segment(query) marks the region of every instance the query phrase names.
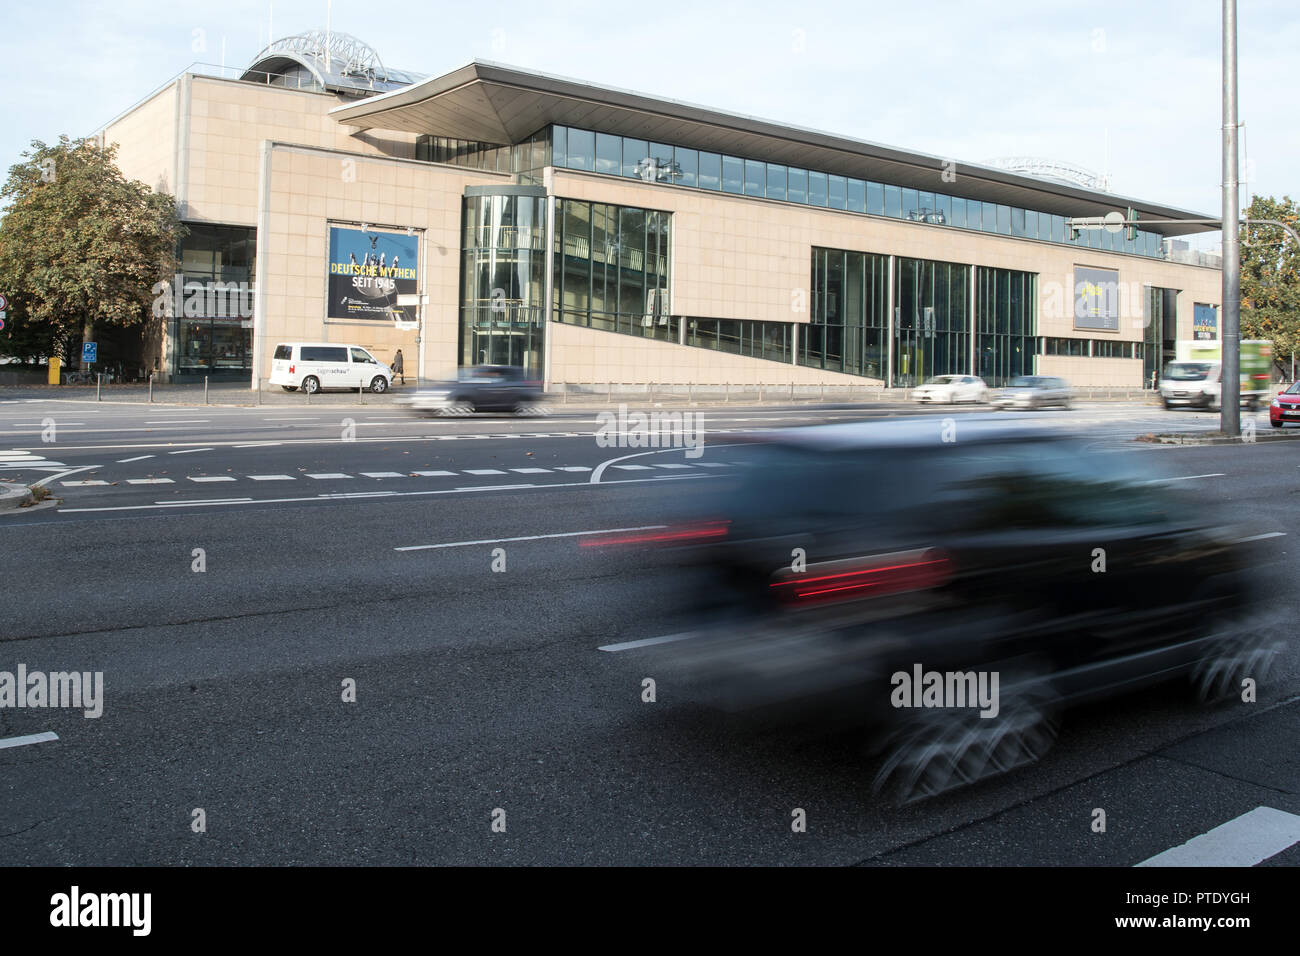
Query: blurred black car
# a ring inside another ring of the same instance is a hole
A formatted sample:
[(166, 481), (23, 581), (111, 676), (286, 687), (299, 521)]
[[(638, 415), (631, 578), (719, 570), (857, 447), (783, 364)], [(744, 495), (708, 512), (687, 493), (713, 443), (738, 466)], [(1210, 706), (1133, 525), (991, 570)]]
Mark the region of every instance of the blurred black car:
[[(1266, 613), (1257, 615), (1250, 574), (1258, 562), (1246, 535), (1146, 472), (1125, 454), (1090, 452), (1079, 439), (974, 417), (790, 428), (749, 442), (736, 477), (663, 530), (645, 536), (673, 546), (672, 559), (692, 568), (693, 592), (684, 596), (695, 633), (656, 651), (708, 698), (731, 709), (810, 708), (872, 725), (888, 755), (876, 783), (906, 800), (926, 796), (1035, 760), (1052, 744), (1061, 710), (1070, 704), (1188, 675), (1206, 698), (1235, 693), (1242, 677), (1262, 678), (1277, 645)], [(926, 673), (996, 676), (994, 716), (971, 707), (919, 706), (910, 689), (900, 706), (900, 684)]]
[(396, 404), (408, 406), (414, 412), (431, 416), (471, 414), (477, 412), (506, 412), (524, 415), (543, 415), (547, 413), (542, 382), (530, 377), (524, 368), (512, 366), (487, 365), (462, 369), (456, 381), (433, 383), (397, 400)]

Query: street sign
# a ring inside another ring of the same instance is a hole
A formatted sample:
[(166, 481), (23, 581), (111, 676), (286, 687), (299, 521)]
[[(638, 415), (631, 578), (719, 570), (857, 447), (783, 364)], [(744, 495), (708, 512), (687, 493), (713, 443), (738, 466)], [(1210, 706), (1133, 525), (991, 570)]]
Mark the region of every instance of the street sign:
[(8, 301), (6, 296), (0, 293), (0, 312), (7, 310)]
[(1104, 218), (1104, 228), (1107, 232), (1114, 233), (1119, 233), (1124, 229), (1126, 218), (1124, 214), (1117, 211), (1113, 211), (1106, 214)]
[(83, 343), (82, 360), (82, 364), (92, 364), (97, 362), (97, 343), (89, 342)]

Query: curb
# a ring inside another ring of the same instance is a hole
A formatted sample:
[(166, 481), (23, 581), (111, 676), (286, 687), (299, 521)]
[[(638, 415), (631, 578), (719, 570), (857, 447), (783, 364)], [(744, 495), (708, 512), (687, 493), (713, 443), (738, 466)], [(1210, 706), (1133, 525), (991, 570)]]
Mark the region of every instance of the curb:
[(1135, 441), (1155, 444), (1178, 445), (1208, 445), (1253, 444), (1280, 441), (1291, 441), (1300, 439), (1300, 432), (1269, 434), (1257, 432), (1253, 439), (1247, 440), (1242, 437), (1212, 436), (1198, 435), (1194, 433), (1162, 435), (1144, 435), (1135, 437)]
[(0, 482), (0, 510), (6, 510), (20, 508), (32, 501), (33, 497), (28, 487), (20, 484)]

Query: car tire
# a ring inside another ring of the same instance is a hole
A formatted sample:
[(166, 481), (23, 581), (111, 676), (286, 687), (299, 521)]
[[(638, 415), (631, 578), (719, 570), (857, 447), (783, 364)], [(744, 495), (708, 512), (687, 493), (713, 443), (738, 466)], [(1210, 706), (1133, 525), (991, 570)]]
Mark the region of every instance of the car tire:
[(1054, 745), (1060, 726), (1060, 697), (1045, 673), (1034, 672), (1015, 674), (1003, 671), (1006, 693), (1000, 693), (1000, 714), (987, 720), (971, 708), (955, 716), (950, 710), (923, 711), (897, 728), (886, 746), (887, 757), (873, 780), (873, 791), (898, 806), (915, 803), (1036, 762)]
[(549, 415), (549, 409), (543, 402), (533, 401), (519, 401), (513, 410), (516, 415), (527, 417), (544, 417)]
[(473, 414), (476, 410), (473, 402), (462, 398), (457, 398), (443, 407), (440, 411), (441, 416), (452, 417), (465, 416)]
[(287, 392), (293, 392), (298, 390), (298, 386), (284, 385), (281, 387)]
[(320, 392), (320, 382), (318, 378), (314, 376), (307, 376), (303, 381), (301, 387), (303, 391), (309, 394), (314, 394)]
[(1283, 422), (1279, 421), (1275, 422), (1270, 420), (1271, 427), (1276, 428), (1280, 428), (1284, 427)]
[(382, 375), (374, 377), (370, 385), (370, 392), (377, 394), (382, 394), (388, 390), (388, 381)]

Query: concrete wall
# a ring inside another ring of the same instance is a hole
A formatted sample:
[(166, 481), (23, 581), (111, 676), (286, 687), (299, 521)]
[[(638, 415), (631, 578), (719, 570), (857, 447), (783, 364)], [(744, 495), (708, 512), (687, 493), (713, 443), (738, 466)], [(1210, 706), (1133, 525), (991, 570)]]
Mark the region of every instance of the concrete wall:
[[(455, 377), (457, 358), (462, 199), (467, 185), (509, 185), (510, 175), (358, 155), (347, 157), (325, 150), (276, 145), (270, 149), (269, 200), (264, 227), (259, 227), (259, 299), (266, 309), (256, 319), (266, 338), (260, 359), (260, 376), (268, 377), (274, 344), (290, 341), (323, 341), (362, 345), (386, 363), (398, 347), (402, 349), (408, 378), (416, 374), (418, 347), (415, 331), (401, 331), (388, 321), (326, 319), (328, 220), (424, 230), (420, 259), (422, 289), (430, 296), (426, 312), (426, 377)], [(341, 158), (352, 159), (352, 179), (341, 176)]]
[(117, 163), (125, 178), (142, 182), (158, 193), (174, 194), (176, 148), (178, 79), (105, 128), (101, 135), (104, 145), (116, 144), (118, 148)]

